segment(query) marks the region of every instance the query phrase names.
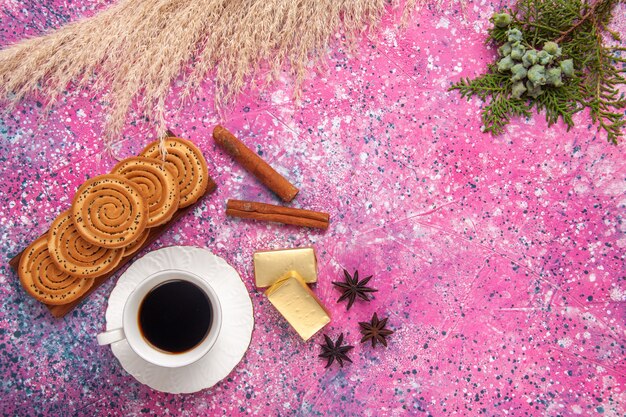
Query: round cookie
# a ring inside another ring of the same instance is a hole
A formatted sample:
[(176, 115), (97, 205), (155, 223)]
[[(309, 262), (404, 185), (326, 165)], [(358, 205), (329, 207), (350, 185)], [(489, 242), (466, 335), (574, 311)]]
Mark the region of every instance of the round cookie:
[(49, 305), (60, 305), (67, 304), (78, 299), (90, 289), (93, 283), (93, 279), (87, 279), (70, 275), (60, 270), (52, 260), (47, 247), (47, 235), (44, 235), (33, 242), (22, 254), (18, 269), (18, 273), (22, 287), (35, 299)]
[(86, 241), (96, 245), (111, 249), (120, 248), (130, 245), (141, 236), (146, 227), (149, 213), (147, 203), (139, 188), (136, 184), (120, 175), (112, 174), (105, 174), (93, 178), (85, 182), (77, 191), (73, 201), (71, 210), (74, 224), (78, 232)]
[(149, 209), (149, 214), (147, 227), (152, 227), (157, 226), (169, 221), (178, 208), (180, 199), (177, 177), (171, 170), (165, 168), (163, 162), (152, 158), (138, 157), (132, 157), (123, 160), (114, 167), (111, 173), (121, 175), (138, 185), (142, 194), (146, 198)]
[[(167, 165), (177, 176), (180, 193), (180, 208), (186, 207), (196, 202), (205, 192), (208, 186), (214, 187), (215, 185), (213, 181), (209, 176), (206, 162), (200, 150), (190, 141), (179, 138), (170, 138), (163, 139), (163, 144), (166, 151), (165, 160)], [(158, 159), (162, 159), (162, 153), (160, 147), (160, 141), (158, 140), (148, 145), (142, 152), (141, 155), (146, 157)]]
[(65, 211), (58, 216), (52, 224), (48, 236), (48, 249), (52, 259), (60, 270), (72, 275), (87, 278), (100, 276), (114, 269), (119, 263), (125, 253), (125, 249), (108, 249), (88, 242), (79, 234), (74, 224), (70, 211)]
[(148, 237), (150, 233), (150, 229), (146, 228), (146, 229), (142, 235), (130, 245), (123, 248), (123, 255), (124, 257), (129, 256), (135, 253), (139, 250), (140, 250), (142, 246), (148, 238)]

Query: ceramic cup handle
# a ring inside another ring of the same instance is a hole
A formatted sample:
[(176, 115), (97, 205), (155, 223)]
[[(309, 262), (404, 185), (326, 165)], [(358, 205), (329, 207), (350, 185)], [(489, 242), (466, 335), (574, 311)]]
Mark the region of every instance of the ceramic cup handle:
[(108, 345), (115, 342), (125, 339), (125, 334), (122, 328), (117, 328), (119, 329), (115, 329), (105, 332), (101, 333), (97, 335), (97, 341), (99, 345)]

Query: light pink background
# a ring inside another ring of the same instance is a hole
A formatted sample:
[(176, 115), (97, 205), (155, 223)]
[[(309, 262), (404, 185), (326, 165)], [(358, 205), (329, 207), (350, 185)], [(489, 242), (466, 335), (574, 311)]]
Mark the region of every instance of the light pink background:
[[(219, 115), (213, 107), (210, 81), (193, 101), (171, 105), (167, 119), (172, 131), (199, 144), (219, 188), (149, 249), (172, 245), (197, 245), (221, 255), (239, 271), (253, 299), (256, 323), (250, 350), (231, 376), (213, 388), (189, 395), (162, 394), (141, 385), (124, 371), (109, 349), (96, 346), (95, 335), (105, 327), (106, 300), (118, 276), (108, 282), (65, 319), (57, 320), (24, 292), (7, 261), (47, 228), (58, 213), (69, 207), (74, 190), (88, 177), (107, 172), (115, 163), (100, 140), (103, 103), (86, 91), (70, 92), (45, 120), (33, 99), (0, 119), (0, 234), (2, 241), (0, 273), (0, 412), (9, 415), (116, 415), (169, 414), (397, 416), (401, 415), (624, 416), (626, 400), (626, 271), (625, 264), (626, 170), (623, 143), (614, 147), (592, 126), (587, 112), (575, 116), (577, 126), (568, 132), (562, 124), (548, 128), (542, 115), (514, 121), (499, 138), (481, 133), (479, 100), (466, 101), (447, 88), (458, 79), (483, 74), (495, 51), (484, 46), (488, 19), (501, 3), (469, 3), (462, 12), (457, 3), (416, 13), (405, 31), (398, 30), (392, 13), (377, 31), (364, 36), (353, 53), (341, 40), (330, 49), (325, 65), (312, 65), (300, 104), (292, 101), (292, 81), (286, 77), (262, 90), (249, 90)], [(254, 250), (314, 245), (319, 259), (320, 277), (315, 292), (334, 316), (325, 332), (335, 339), (342, 331), (353, 348), (351, 365), (326, 369), (320, 354), (321, 333), (305, 344), (253, 286), (251, 258)], [(293, 206), (330, 212), (332, 220), (328, 232), (226, 218), (223, 211), (227, 198), (280, 202), (213, 144), (210, 134), (216, 123), (222, 123), (302, 189)], [(103, 8), (104, 2), (7, 2), (1, 7), (0, 45), (5, 46), (29, 34), (37, 34)], [(330, 281), (341, 279), (342, 268), (374, 276), (370, 284), (379, 289), (371, 303), (359, 302), (347, 313)], [(374, 312), (388, 317), (393, 334), (387, 348), (359, 344), (358, 322), (368, 320)], [(132, 113), (118, 155), (131, 156), (153, 139), (147, 126)], [(626, 35), (625, 5), (619, 6), (615, 29)]]

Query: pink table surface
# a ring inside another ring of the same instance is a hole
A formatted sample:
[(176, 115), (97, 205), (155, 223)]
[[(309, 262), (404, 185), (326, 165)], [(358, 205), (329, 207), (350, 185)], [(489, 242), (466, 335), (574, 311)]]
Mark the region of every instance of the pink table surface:
[[(626, 235), (626, 164), (624, 143), (613, 147), (591, 126), (587, 112), (575, 116), (577, 127), (568, 132), (562, 124), (548, 129), (542, 116), (514, 121), (499, 138), (480, 133), (480, 100), (466, 101), (446, 88), (459, 78), (483, 73), (495, 50), (483, 46), (488, 19), (500, 3), (469, 3), (464, 13), (444, 5), (444, 11), (423, 10), (415, 15), (404, 32), (396, 29), (392, 15), (386, 18), (378, 31), (365, 36), (352, 53), (342, 42), (330, 49), (326, 65), (312, 67), (300, 105), (291, 100), (291, 80), (287, 77), (264, 90), (250, 89), (220, 115), (213, 107), (210, 81), (195, 99), (170, 108), (167, 119), (172, 130), (196, 142), (205, 154), (219, 189), (148, 249), (180, 244), (206, 247), (238, 269), (253, 300), (255, 324), (250, 350), (228, 378), (210, 389), (187, 395), (163, 394), (142, 385), (124, 371), (109, 348), (98, 347), (94, 336), (105, 327), (106, 300), (119, 276), (110, 280), (63, 320), (53, 319), (44, 307), (26, 295), (7, 261), (47, 228), (58, 213), (68, 207), (74, 191), (86, 178), (107, 172), (115, 162), (100, 141), (103, 101), (84, 90), (67, 94), (47, 119), (41, 118), (35, 98), (0, 119), (0, 254), (0, 412), (4, 415), (265, 415), (393, 416), (408, 415), (513, 416), (626, 415)], [(304, 344), (253, 284), (251, 259), (254, 250), (311, 245), (318, 251), (320, 279), (314, 291), (333, 314), (333, 322), (323, 330), (334, 338), (342, 332), (353, 348), (351, 365), (326, 369), (319, 356), (322, 333)], [(330, 212), (332, 220), (327, 232), (226, 218), (223, 211), (227, 198), (279, 201), (215, 146), (209, 134), (216, 123), (223, 123), (302, 189), (293, 206)], [(103, 8), (108, 1), (48, 1), (38, 3), (21, 0), (1, 5), (0, 45), (5, 46), (29, 34), (37, 34)], [(330, 281), (341, 279), (342, 268), (373, 276), (371, 284), (380, 290), (370, 303), (359, 302), (347, 313)], [(359, 344), (358, 322), (368, 320), (374, 312), (388, 317), (393, 333), (387, 349)], [(132, 113), (118, 155), (132, 155), (153, 139), (144, 123)], [(626, 5), (619, 6), (615, 29), (626, 35)]]

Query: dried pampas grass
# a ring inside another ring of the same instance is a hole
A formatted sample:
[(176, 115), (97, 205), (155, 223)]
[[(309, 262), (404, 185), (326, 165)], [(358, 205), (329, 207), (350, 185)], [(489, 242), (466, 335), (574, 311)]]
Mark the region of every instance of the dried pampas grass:
[[(398, 7), (397, 1), (377, 0), (123, 0), (92, 17), (72, 23), (44, 36), (25, 40), (0, 51), (0, 98), (12, 104), (31, 94), (42, 94), (50, 105), (70, 86), (90, 86), (96, 91), (107, 91), (110, 108), (105, 130), (109, 142), (121, 132), (133, 102), (138, 99), (139, 111), (150, 120), (159, 135), (165, 132), (165, 101), (173, 81), (183, 73), (185, 77), (186, 93), (191, 93), (210, 74), (215, 76), (216, 102), (218, 108), (239, 93), (250, 78), (256, 74), (261, 66), (267, 64), (275, 74), (287, 64), (298, 85), (305, 76), (307, 63), (324, 53), (333, 35), (341, 30), (350, 37), (377, 23), (387, 7)], [(405, 10), (413, 9), (419, 0), (407, 0)]]

